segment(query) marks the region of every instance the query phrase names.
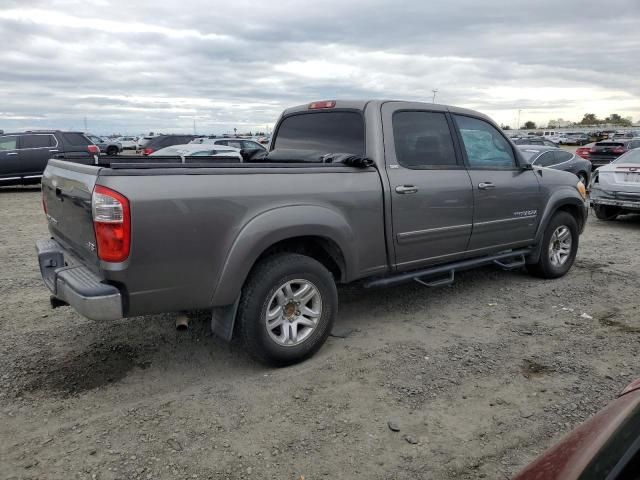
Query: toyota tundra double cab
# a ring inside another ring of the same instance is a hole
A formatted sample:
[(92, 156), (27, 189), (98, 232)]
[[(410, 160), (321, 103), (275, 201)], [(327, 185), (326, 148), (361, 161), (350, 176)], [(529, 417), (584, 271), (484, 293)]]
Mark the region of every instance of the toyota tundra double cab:
[(287, 109), (278, 120), (268, 152), (244, 160), (188, 158), (106, 158), (98, 165), (81, 165), (61, 160), (50, 160), (42, 181), (43, 202), (51, 237), (37, 242), (40, 269), (55, 305), (68, 304), (88, 318), (101, 321), (165, 312), (210, 308), (213, 333), (228, 340), (237, 335), (253, 357), (277, 366), (301, 361), (317, 351), (328, 336), (338, 310), (337, 284), (361, 281), (368, 289), (413, 281), (428, 287), (451, 283), (457, 271), (492, 264), (504, 269), (525, 268), (533, 275), (548, 279), (564, 276), (572, 266), (587, 216), (585, 187), (572, 173), (530, 166), (496, 124), (482, 113), (449, 106), (414, 102), (372, 100), (315, 102)]

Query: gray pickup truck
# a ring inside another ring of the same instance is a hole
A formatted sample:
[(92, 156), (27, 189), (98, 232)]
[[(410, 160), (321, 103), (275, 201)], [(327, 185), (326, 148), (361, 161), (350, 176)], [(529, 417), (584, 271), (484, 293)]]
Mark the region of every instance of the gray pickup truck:
[(70, 304), (82, 315), (100, 321), (164, 312), (211, 308), (213, 333), (228, 340), (235, 334), (254, 357), (268, 364), (285, 365), (307, 358), (320, 348), (329, 333), (339, 308), (336, 284), (360, 280), (366, 288), (380, 287), (411, 281), (430, 286), (452, 283), (456, 271), (491, 264), (507, 269), (526, 267), (529, 272), (543, 278), (561, 277), (572, 267), (587, 216), (586, 189), (572, 173), (530, 166), (492, 120), (475, 111), (435, 104), (376, 100), (315, 102), (286, 110), (277, 122), (268, 154), (244, 161), (193, 162), (115, 157), (100, 165), (83, 165), (51, 159), (42, 179), (43, 203), (52, 238), (37, 242), (40, 269), (54, 306)]

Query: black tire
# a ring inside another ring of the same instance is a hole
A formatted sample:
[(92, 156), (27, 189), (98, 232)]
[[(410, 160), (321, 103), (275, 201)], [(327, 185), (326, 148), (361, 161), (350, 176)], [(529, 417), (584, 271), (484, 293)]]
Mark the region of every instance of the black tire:
[[(554, 215), (547, 226), (543, 236), (539, 260), (534, 264), (527, 264), (527, 269), (529, 273), (535, 276), (547, 279), (557, 278), (565, 275), (570, 269), (574, 262), (576, 256), (579, 243), (579, 231), (577, 221), (573, 216), (566, 212), (560, 211)], [(557, 265), (552, 262), (550, 251), (550, 246), (554, 232), (562, 226), (567, 227), (571, 235), (571, 245), (568, 257), (563, 264)]]
[[(261, 363), (277, 366), (283, 366), (297, 363), (313, 355), (323, 345), (331, 330), (337, 313), (338, 300), (337, 289), (332, 274), (319, 262), (312, 258), (300, 254), (282, 253), (265, 258), (254, 267), (242, 291), (236, 324), (238, 337), (249, 354)], [(316, 325), (307, 338), (297, 345), (280, 345), (270, 335), (266, 325), (266, 317), (270, 301), (275, 294), (285, 283), (295, 279), (301, 279), (311, 282), (320, 294), (322, 308)]]
[(113, 146), (109, 147), (108, 146), (106, 153), (110, 156), (114, 156), (118, 154), (118, 148)]
[(598, 219), (606, 221), (614, 221), (621, 212), (621, 209), (618, 207), (606, 205), (594, 205), (593, 208), (595, 214)]

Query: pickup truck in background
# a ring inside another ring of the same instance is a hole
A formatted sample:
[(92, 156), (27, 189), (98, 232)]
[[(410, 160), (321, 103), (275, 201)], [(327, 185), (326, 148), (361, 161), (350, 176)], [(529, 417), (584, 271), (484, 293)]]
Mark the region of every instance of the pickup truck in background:
[(155, 156), (128, 161), (116, 156), (100, 165), (82, 165), (56, 160), (49, 161), (42, 183), (43, 203), (52, 237), (36, 244), (42, 276), (52, 295), (52, 304), (71, 304), (81, 315), (100, 321), (164, 312), (211, 308), (213, 333), (228, 340), (237, 334), (251, 355), (268, 364), (283, 365), (301, 361), (316, 352), (327, 338), (338, 311), (337, 284), (359, 281), (372, 288), (414, 281), (428, 287), (451, 283), (457, 271), (494, 263), (504, 269), (525, 267), (534, 275), (548, 279), (564, 276), (573, 264), (587, 216), (586, 188), (572, 173), (530, 166), (494, 122), (479, 112), (436, 104), (376, 100), (315, 102), (286, 110), (277, 122), (268, 152), (250, 159), (162, 163)]

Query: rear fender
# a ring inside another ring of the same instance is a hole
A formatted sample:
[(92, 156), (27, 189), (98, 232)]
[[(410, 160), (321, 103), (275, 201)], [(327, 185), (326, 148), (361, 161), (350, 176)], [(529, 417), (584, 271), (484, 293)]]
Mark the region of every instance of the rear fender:
[(231, 305), (235, 302), (250, 271), (261, 254), (274, 244), (287, 239), (304, 236), (314, 236), (332, 240), (340, 248), (344, 261), (343, 280), (348, 280), (357, 269), (358, 259), (353, 232), (346, 220), (341, 214), (327, 207), (308, 205), (296, 205), (276, 208), (260, 214), (249, 221), (238, 234), (229, 252), (213, 294), (212, 305), (217, 306)]

